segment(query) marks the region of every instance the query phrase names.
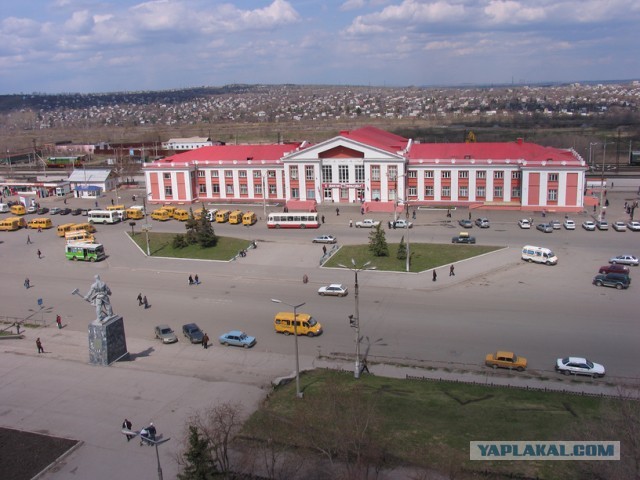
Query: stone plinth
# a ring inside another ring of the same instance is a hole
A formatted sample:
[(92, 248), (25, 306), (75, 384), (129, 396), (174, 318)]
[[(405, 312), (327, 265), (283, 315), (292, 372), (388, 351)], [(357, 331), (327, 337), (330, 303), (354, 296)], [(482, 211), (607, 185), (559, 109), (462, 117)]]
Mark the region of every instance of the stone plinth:
[(102, 322), (96, 321), (90, 323), (88, 329), (89, 351), (90, 363), (92, 364), (108, 366), (114, 362), (128, 356), (123, 319), (120, 315), (115, 315)]

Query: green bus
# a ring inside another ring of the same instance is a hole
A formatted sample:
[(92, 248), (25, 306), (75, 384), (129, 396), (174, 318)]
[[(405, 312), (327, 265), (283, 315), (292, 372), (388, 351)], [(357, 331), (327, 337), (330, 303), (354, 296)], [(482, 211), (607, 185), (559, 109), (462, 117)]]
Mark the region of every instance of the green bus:
[(103, 245), (99, 244), (82, 242), (73, 242), (65, 245), (65, 251), (67, 259), (76, 261), (80, 260), (93, 262), (102, 260), (106, 257)]

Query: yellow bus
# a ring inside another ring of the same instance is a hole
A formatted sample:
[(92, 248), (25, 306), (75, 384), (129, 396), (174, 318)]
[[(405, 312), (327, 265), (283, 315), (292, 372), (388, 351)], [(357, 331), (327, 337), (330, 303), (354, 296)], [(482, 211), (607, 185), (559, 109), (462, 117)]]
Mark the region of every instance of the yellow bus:
[(229, 214), (229, 223), (232, 224), (241, 224), (242, 222), (243, 212), (239, 210), (235, 210)]
[(126, 209), (126, 214), (127, 218), (137, 220), (142, 219), (144, 218), (144, 214), (142, 209), (134, 208), (130, 208)]
[(174, 219), (181, 221), (187, 221), (189, 218), (189, 213), (187, 210), (183, 209), (175, 209), (172, 215)]
[(78, 223), (80, 224), (76, 224), (72, 227), (71, 227), (70, 231), (75, 231), (84, 230), (88, 232), (89, 233), (95, 233), (96, 229), (94, 225), (90, 223)]
[(4, 219), (0, 220), (0, 231), (14, 231), (20, 229), (21, 227), (20, 223), (18, 218), (14, 217)]
[(75, 231), (65, 232), (65, 239), (67, 243), (74, 242), (95, 243), (95, 239), (94, 235), (90, 233), (85, 230), (79, 230)]
[(10, 208), (11, 213), (14, 215), (24, 215), (26, 214), (26, 210), (24, 206), (22, 205), (12, 205)]
[(257, 221), (257, 217), (255, 213), (250, 211), (251, 212), (247, 212), (243, 215), (242, 220), (243, 225), (250, 226), (256, 223)]
[(64, 224), (57, 227), (57, 235), (61, 237), (65, 237), (65, 234), (70, 231), (71, 231), (74, 226), (75, 228), (76, 223), (66, 223), (68, 224)]
[(118, 216), (119, 216), (121, 221), (123, 221), (127, 219), (127, 214), (125, 205), (119, 204), (121, 205), (115, 205), (107, 206), (106, 210), (108, 211), (112, 211), (117, 212)]
[(216, 212), (215, 221), (218, 223), (224, 223), (228, 221), (229, 219), (229, 211), (227, 210), (220, 210)]
[(39, 218), (36, 218), (29, 221), (27, 227), (33, 229), (48, 229), (53, 227), (53, 225), (51, 219), (47, 217), (43, 217)]
[(152, 219), (160, 221), (167, 221), (171, 219), (172, 218), (170, 213), (166, 210), (163, 207), (152, 212), (151, 217)]
[(169, 216), (172, 217), (174, 213), (177, 208), (176, 206), (169, 205), (165, 205), (160, 208), (162, 209), (169, 213)]
[(6, 220), (16, 220), (21, 228), (25, 228), (27, 227), (27, 223), (24, 217), (7, 217)]

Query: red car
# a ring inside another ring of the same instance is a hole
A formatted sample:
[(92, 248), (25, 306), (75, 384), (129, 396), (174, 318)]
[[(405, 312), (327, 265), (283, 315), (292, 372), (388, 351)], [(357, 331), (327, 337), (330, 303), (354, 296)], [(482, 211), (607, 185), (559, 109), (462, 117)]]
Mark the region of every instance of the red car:
[(599, 270), (600, 275), (601, 274), (614, 273), (618, 273), (629, 274), (629, 267), (624, 265), (616, 264), (611, 264), (609, 265), (601, 266)]

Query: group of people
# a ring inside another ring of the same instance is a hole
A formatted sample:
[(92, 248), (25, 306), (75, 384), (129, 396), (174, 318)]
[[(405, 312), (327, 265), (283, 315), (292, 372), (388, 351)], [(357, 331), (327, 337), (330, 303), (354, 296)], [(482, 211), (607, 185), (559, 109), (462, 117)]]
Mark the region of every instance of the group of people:
[(137, 298), (139, 306), (144, 306), (144, 307), (146, 310), (149, 306), (148, 301), (146, 295), (143, 296), (141, 292), (137, 297)]
[(195, 276), (189, 275), (188, 280), (188, 284), (191, 285), (199, 285), (200, 283), (199, 277), (196, 273)]
[[(149, 445), (153, 445), (153, 443), (156, 439), (157, 430), (152, 421), (148, 426), (141, 429), (139, 433), (141, 446), (145, 444)], [(136, 436), (136, 432), (132, 431), (132, 422), (126, 418), (125, 418), (122, 424), (122, 428), (128, 442)]]

